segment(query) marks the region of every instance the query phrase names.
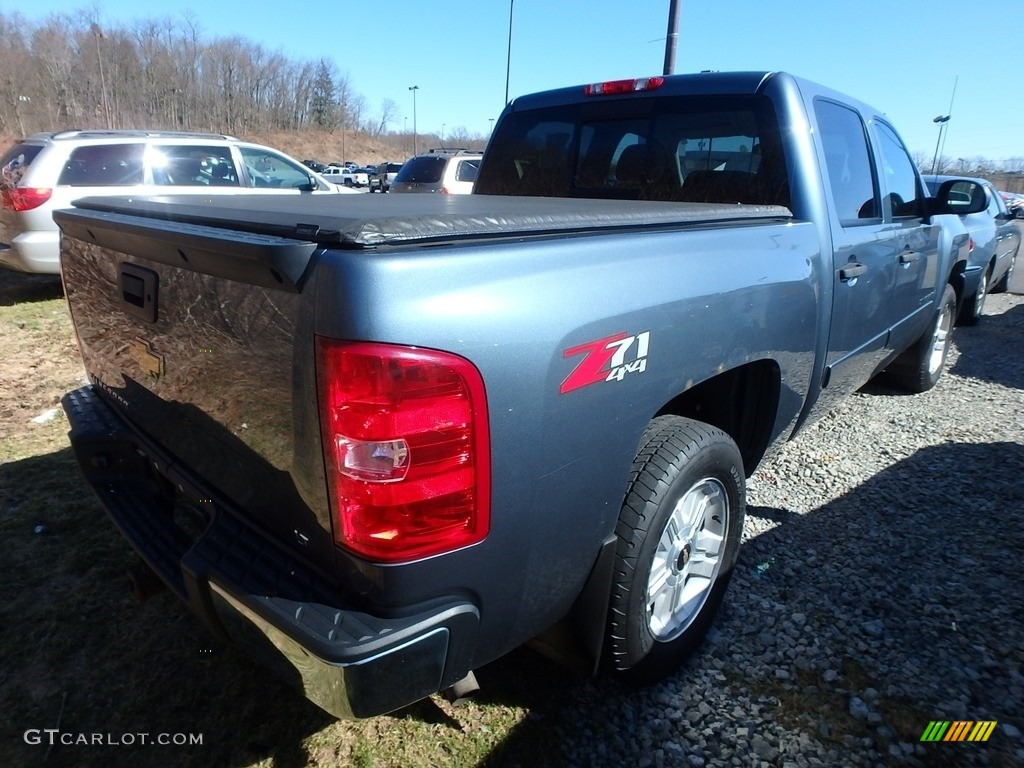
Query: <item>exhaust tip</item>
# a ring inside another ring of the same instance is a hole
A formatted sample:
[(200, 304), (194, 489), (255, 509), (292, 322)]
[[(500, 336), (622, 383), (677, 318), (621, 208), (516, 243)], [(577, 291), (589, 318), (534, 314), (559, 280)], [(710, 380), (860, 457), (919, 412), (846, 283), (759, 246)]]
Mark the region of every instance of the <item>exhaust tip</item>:
[(447, 701), (452, 704), (456, 704), (470, 697), (479, 691), (480, 687), (473, 671), (469, 671), (467, 675), (449, 687), (443, 690), (442, 694)]

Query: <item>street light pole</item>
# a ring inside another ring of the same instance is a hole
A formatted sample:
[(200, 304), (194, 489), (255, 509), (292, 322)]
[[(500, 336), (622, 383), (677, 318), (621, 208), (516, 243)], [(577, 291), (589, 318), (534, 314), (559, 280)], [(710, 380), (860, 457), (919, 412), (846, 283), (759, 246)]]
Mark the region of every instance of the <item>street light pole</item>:
[(507, 51), (506, 75), (505, 104), (508, 104), (509, 100), (509, 87), (510, 67), (512, 32), (512, 27), (514, 0), (510, 0), (509, 21), (509, 27)]
[(663, 75), (669, 75), (674, 74), (677, 43), (678, 39), (679, 11), (679, 0), (670, 0), (670, 4), (664, 64)]
[(936, 145), (935, 153), (933, 157), (933, 163), (931, 171), (931, 175), (935, 175), (937, 160), (939, 153), (939, 147), (942, 137), (944, 128), (950, 119), (950, 115), (941, 115), (934, 118), (933, 122), (939, 125), (939, 132)]
[(441, 129), (441, 147), (444, 148), (444, 134), (446, 125), (447, 124), (443, 123)]
[(416, 156), (417, 152), (417, 128), (416, 105), (416, 92), (419, 88), (418, 84), (408, 88), (408, 90), (412, 91), (413, 99), (413, 156)]

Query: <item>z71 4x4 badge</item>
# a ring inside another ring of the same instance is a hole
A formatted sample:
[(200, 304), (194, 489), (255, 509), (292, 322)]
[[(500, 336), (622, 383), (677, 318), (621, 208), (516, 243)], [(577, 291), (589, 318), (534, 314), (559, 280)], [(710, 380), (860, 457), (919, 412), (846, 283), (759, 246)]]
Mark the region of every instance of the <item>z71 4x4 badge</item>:
[(573, 347), (563, 351), (563, 357), (568, 358), (580, 355), (584, 356), (561, 384), (560, 393), (565, 394), (583, 387), (600, 382), (621, 381), (627, 374), (645, 372), (649, 347), (650, 332), (646, 331), (635, 335), (628, 335), (624, 332)]

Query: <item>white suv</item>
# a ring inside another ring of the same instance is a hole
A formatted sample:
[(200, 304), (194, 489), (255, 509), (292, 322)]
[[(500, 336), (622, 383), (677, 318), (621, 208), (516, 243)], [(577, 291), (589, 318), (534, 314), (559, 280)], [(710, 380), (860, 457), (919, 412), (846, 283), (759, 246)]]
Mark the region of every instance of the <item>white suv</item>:
[(482, 159), (482, 153), (466, 149), (442, 148), (432, 149), (409, 160), (399, 170), (390, 187), (392, 192), (426, 192), (446, 194), (468, 194), (472, 192), (478, 168)]
[(207, 195), (285, 193), (318, 193), (333, 194), (351, 192), (328, 182), (297, 161), (273, 149), (219, 134), (131, 131), (68, 131), (32, 135), (16, 143), (0, 159), (0, 266), (24, 272), (59, 274), (59, 231), (52, 218), (53, 211), (69, 207), (72, 201), (81, 197), (101, 195), (131, 196), (189, 192)]

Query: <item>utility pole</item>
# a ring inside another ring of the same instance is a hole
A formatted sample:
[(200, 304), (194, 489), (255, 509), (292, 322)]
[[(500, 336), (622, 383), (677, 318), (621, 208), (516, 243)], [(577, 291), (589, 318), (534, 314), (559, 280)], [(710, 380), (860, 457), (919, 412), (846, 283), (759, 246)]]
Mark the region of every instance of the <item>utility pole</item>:
[(415, 157), (417, 153), (417, 129), (416, 106), (416, 93), (419, 88), (418, 84), (408, 88), (413, 93), (413, 156)]
[(509, 88), (510, 66), (511, 51), (513, 14), (514, 0), (510, 0), (509, 21), (509, 27), (507, 51), (506, 77), (505, 100), (505, 104), (507, 105), (509, 101)]
[(674, 74), (679, 22), (680, 5), (679, 0), (670, 0), (669, 14), (663, 74), (668, 75)]

